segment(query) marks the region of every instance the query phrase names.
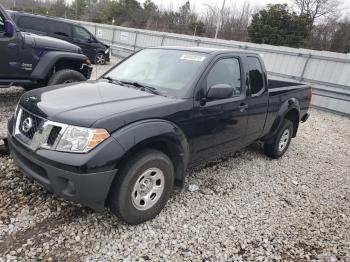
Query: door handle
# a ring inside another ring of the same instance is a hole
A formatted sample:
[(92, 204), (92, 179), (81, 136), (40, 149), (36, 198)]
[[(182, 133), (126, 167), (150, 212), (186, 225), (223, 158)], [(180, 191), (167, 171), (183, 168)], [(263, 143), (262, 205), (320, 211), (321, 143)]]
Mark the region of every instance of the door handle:
[(248, 107), (248, 105), (244, 103), (241, 103), (239, 107), (239, 111), (242, 112), (244, 112)]
[(15, 43), (9, 43), (8, 46), (8, 48), (13, 49), (17, 48), (19, 46)]

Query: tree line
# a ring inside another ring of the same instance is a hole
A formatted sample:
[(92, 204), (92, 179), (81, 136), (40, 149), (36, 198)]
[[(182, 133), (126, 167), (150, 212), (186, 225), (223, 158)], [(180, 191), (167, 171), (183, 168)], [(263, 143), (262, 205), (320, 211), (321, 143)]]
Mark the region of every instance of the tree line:
[(216, 6), (207, 5), (206, 11), (201, 14), (195, 11), (189, 0), (176, 9), (165, 10), (160, 8), (151, 0), (147, 0), (142, 4), (136, 0), (75, 0), (69, 4), (64, 0), (0, 0), (3, 5), (9, 9), (66, 18), (144, 29), (210, 37), (214, 37), (218, 18), (221, 22), (218, 38), (224, 39), (285, 46), (350, 53), (350, 21), (349, 16), (341, 15), (339, 0), (294, 0), (293, 7), (286, 4), (280, 4), (268, 5), (260, 9), (252, 6), (247, 2), (239, 7), (227, 5), (223, 10)]

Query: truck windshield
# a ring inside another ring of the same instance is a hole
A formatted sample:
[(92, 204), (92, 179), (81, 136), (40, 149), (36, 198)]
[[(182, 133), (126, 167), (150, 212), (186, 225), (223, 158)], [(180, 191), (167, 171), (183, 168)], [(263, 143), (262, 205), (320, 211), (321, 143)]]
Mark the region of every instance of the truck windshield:
[(182, 97), (187, 91), (188, 86), (195, 77), (207, 57), (205, 53), (191, 52), (178, 50), (160, 49), (146, 49), (137, 53), (118, 65), (103, 77), (106, 77), (124, 82), (137, 83), (155, 88), (161, 94), (168, 96)]

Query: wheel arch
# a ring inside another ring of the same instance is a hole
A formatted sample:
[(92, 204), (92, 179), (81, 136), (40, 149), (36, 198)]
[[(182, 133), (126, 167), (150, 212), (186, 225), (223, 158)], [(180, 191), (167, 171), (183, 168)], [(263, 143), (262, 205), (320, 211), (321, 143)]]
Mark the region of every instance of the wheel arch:
[(73, 69), (76, 71), (81, 72), (81, 68), (82, 64), (86, 62), (89, 59), (85, 55), (76, 53), (63, 52), (57, 51), (52, 52), (48, 52), (43, 55), (40, 59), (34, 70), (31, 75), (31, 79), (47, 80), (55, 67), (58, 67), (60, 71), (60, 69)]
[(293, 124), (293, 136), (291, 137), (296, 137), (296, 135), (298, 130), (300, 118), (300, 114), (299, 111), (295, 108), (294, 108), (290, 110), (285, 114), (284, 119), (286, 119), (290, 120)]
[(299, 125), (300, 119), (300, 106), (298, 100), (294, 98), (291, 98), (286, 101), (281, 105), (280, 110), (276, 113), (276, 118), (269, 132), (263, 139), (265, 143), (269, 143), (273, 138), (278, 131), (282, 124), (284, 119), (286, 119), (290, 120), (293, 124), (293, 137), (295, 137), (297, 133)]
[(186, 174), (186, 170), (189, 160), (190, 154), (189, 145), (186, 137), (182, 130), (173, 123), (165, 120), (148, 120), (135, 123), (116, 132), (112, 135), (120, 144), (124, 148), (125, 152), (119, 162), (121, 166), (131, 157), (142, 150), (147, 149), (155, 149), (160, 151), (167, 155), (173, 161), (175, 172), (175, 185), (182, 187), (184, 185)]

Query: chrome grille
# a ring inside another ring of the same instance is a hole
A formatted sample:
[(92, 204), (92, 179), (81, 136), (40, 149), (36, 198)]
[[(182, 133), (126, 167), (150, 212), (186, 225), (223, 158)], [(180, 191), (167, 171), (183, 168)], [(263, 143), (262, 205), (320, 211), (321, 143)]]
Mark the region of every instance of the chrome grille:
[[(20, 123), (19, 127), (22, 134), (26, 136), (27, 138), (32, 139), (33, 139), (34, 134), (35, 134), (42, 123), (43, 121), (43, 119), (36, 116), (28, 112), (23, 110), (22, 115), (21, 113)], [(31, 119), (33, 124), (32, 123), (32, 127), (27, 131), (23, 130), (23, 122), (27, 119)]]
[(51, 131), (47, 141), (47, 143), (49, 146), (53, 146), (55, 143), (55, 142), (59, 135), (62, 128), (57, 126), (54, 126)]
[[(17, 111), (15, 124), (14, 131), (14, 137), (19, 141), (34, 151), (40, 148), (55, 149), (61, 137), (68, 126), (68, 125), (55, 122), (42, 118), (20, 107)], [(27, 123), (23, 123), (26, 121), (27, 119)]]

